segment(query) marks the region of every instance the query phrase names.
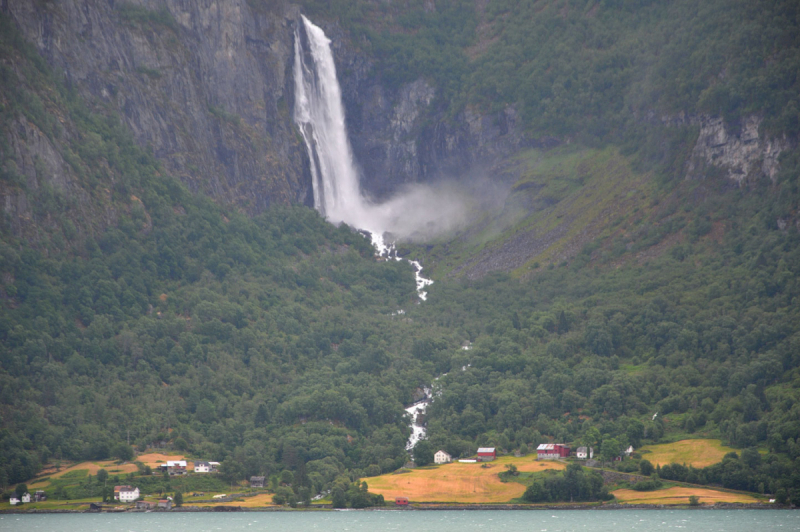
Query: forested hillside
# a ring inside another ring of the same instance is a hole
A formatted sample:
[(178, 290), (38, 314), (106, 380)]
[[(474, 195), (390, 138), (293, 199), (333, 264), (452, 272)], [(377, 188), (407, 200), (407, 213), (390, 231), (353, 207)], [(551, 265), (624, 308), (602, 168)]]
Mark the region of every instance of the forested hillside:
[[(136, 140), (110, 105), (91, 104), (25, 40), (7, 17), (0, 17), (0, 184), (6, 203), (0, 231), (0, 489), (33, 478), (46, 462), (131, 457), (132, 452), (157, 447), (220, 463), (230, 481), (291, 471), (291, 489), (307, 498), (339, 481), (394, 471), (411, 459), (405, 447), (410, 430), (402, 408), (420, 397), (420, 387), (434, 385), (434, 398), (426, 414), (428, 434), (419, 451), (443, 448), (455, 456), (472, 456), (478, 446), (493, 445), (502, 453), (529, 452), (542, 442), (584, 443), (613, 458), (623, 447), (706, 435), (742, 450), (705, 470), (662, 468), (662, 477), (779, 494), (800, 505), (800, 200), (798, 11), (794, 2), (449, 2), (420, 2), (300, 2), (305, 11), (341, 28), (374, 62), (387, 84), (426, 79), (437, 88), (435, 105), (443, 124), (469, 107), (491, 112), (517, 105), (529, 138), (552, 137), (560, 148), (515, 154), (521, 169), (502, 212), (487, 214), (460, 232), (426, 244), (401, 246), (437, 275), (426, 302), (418, 300), (411, 265), (376, 259), (367, 238), (347, 227), (333, 227), (307, 206), (273, 206), (257, 217), (190, 191)], [(722, 116), (729, 125), (757, 115), (757, 133), (784, 146), (773, 176), (757, 171), (735, 182), (720, 165), (688, 175), (701, 126), (690, 117)], [(499, 274), (467, 268), (476, 255), (502, 262), (507, 248), (540, 245), (515, 238), (531, 227), (552, 239), (539, 255), (526, 255)], [(22, 158), (19, 142), (36, 145), (36, 158)]]

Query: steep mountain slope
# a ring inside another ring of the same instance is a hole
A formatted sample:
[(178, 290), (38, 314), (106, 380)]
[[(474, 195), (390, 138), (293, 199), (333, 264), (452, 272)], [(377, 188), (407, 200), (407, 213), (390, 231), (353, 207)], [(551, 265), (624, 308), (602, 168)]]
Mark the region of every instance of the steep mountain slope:
[[(296, 499), (402, 466), (410, 457), (405, 448), (409, 430), (402, 408), (435, 382), (435, 398), (426, 416), (430, 445), (467, 457), (483, 444), (511, 453), (555, 440), (589, 444), (611, 459), (625, 446), (700, 435), (719, 438), (743, 451), (708, 469), (661, 468), (662, 477), (772, 493), (800, 504), (798, 209), (800, 205), (800, 157), (796, 149), (796, 19), (793, 3), (712, 2), (698, 12), (687, 2), (625, 4), (560, 2), (303, 2), (333, 39), (357, 152), (374, 195), (386, 195), (396, 184), (474, 171), (511, 189), (500, 209), (435, 242), (407, 247), (436, 274), (428, 301), (418, 305), (411, 269), (404, 262), (376, 260), (366, 240), (346, 227), (333, 228), (308, 207), (275, 204), (308, 202), (305, 150), (292, 125), (291, 35), (300, 7), (253, 0), (243, 3), (6, 3), (0, 22), (0, 188), (5, 216), (0, 222), (0, 487), (31, 478), (47, 460), (122, 458), (153, 445), (223, 462), (226, 479), (267, 473)], [(732, 13), (718, 20), (710, 15), (722, 5)], [(671, 41), (670, 30), (697, 37)], [(82, 494), (102, 486), (88, 481)]]

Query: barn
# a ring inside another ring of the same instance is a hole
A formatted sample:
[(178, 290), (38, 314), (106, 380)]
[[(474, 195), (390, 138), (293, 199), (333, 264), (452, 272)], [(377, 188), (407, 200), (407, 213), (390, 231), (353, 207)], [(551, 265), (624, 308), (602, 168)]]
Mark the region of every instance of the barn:
[(496, 449), (492, 447), (493, 448), (478, 448), (477, 452), (478, 460), (482, 462), (495, 460), (496, 456)]
[(570, 447), (565, 444), (540, 444), (537, 448), (537, 459), (539, 460), (564, 458), (568, 457), (570, 452)]

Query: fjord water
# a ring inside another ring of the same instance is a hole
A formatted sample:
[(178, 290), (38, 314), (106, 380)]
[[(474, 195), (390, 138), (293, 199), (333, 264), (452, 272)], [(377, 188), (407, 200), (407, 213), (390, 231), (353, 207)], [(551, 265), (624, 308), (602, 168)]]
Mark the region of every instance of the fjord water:
[(800, 530), (800, 512), (772, 510), (601, 510), (463, 511), (375, 511), (295, 512), (199, 513), (78, 514), (0, 515), (0, 531), (70, 532), (139, 532), (276, 531), (373, 532), (386, 531), (441, 532), (497, 531), (512, 532), (554, 532), (595, 531), (599, 532), (679, 530), (683, 532), (748, 532), (756, 530)]

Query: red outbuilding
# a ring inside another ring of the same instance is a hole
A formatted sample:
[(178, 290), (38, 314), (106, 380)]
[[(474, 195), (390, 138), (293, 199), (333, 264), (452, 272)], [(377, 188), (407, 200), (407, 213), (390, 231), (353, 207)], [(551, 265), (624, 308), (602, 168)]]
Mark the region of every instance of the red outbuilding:
[(569, 457), (570, 447), (565, 444), (540, 444), (537, 448), (537, 459), (556, 459)]
[(478, 460), (483, 462), (488, 461), (493, 461), (496, 457), (496, 448), (479, 448), (477, 452)]

